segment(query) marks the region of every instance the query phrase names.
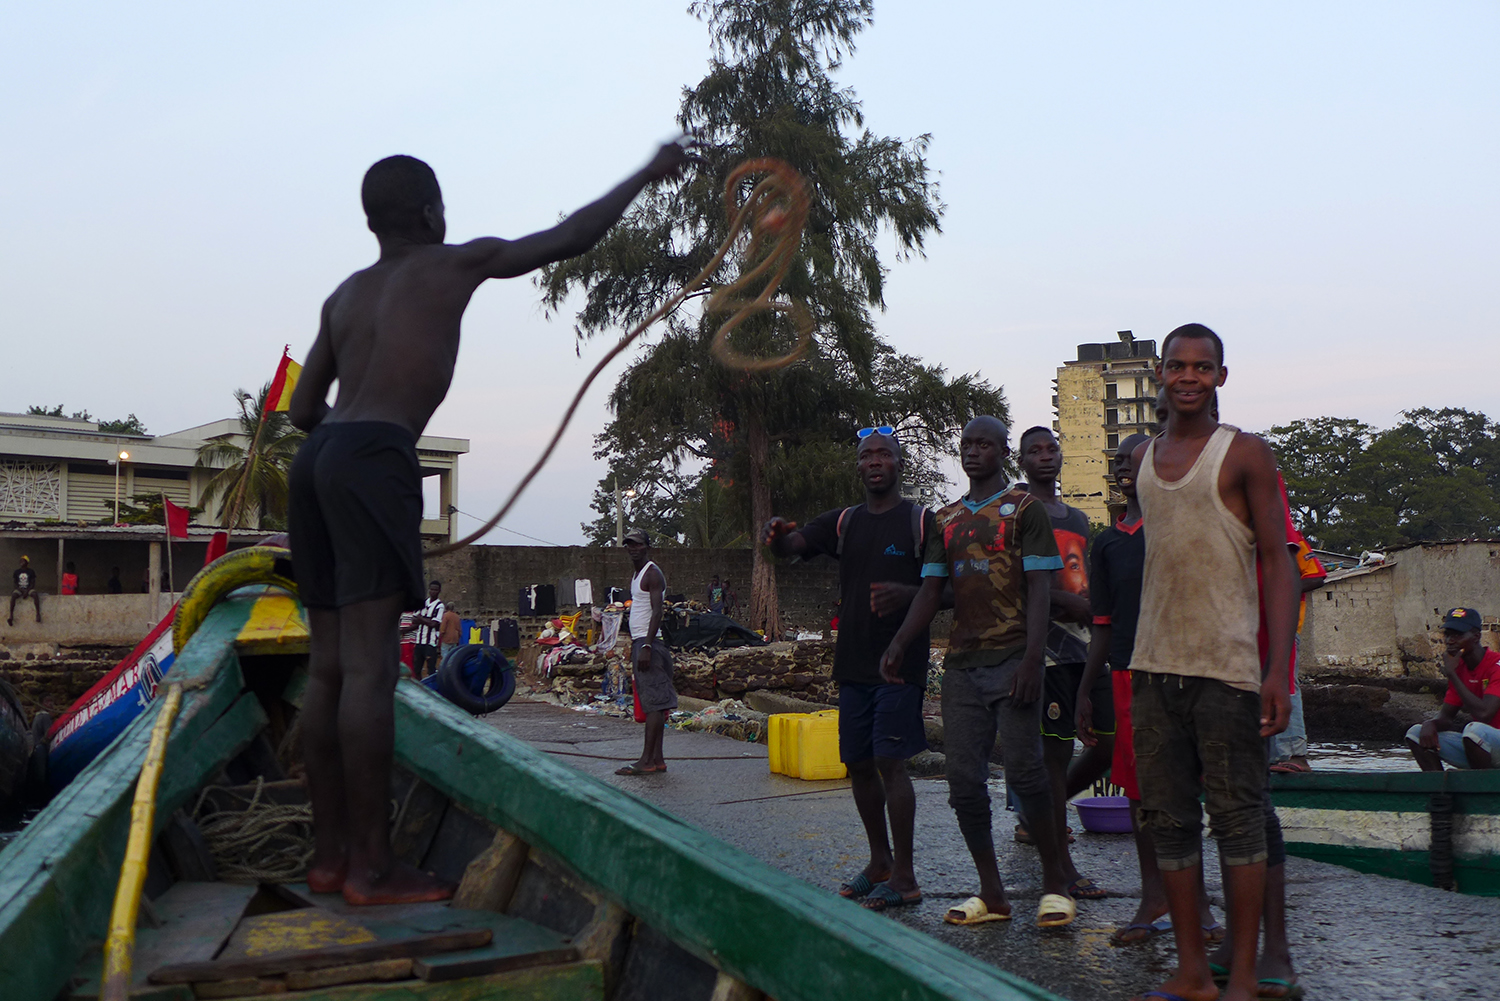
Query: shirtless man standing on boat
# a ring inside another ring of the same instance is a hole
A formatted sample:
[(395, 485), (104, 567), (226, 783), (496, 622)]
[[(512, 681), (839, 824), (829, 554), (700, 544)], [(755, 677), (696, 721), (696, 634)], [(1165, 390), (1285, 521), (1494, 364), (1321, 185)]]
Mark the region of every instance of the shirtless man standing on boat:
[[(393, 693), (399, 666), (399, 614), (422, 606), (421, 475), (414, 444), (447, 392), (456, 364), (461, 318), (474, 291), (487, 279), (515, 277), (590, 249), (645, 187), (680, 173), (689, 156), (680, 144), (663, 145), (648, 165), (553, 228), (515, 240), (484, 238), (448, 246), (442, 194), (431, 167), (410, 156), (392, 156), (371, 166), (362, 183), (362, 204), (381, 251), (377, 262), (347, 278), (324, 304), (318, 333), (292, 399), (290, 420), (309, 435), (292, 464), (289, 523), (301, 599), (307, 608), (311, 637), (310, 676), (304, 703), (303, 741), (315, 830), (315, 852), (307, 883), (316, 892), (340, 892), (351, 905), (443, 900), (453, 893), (452, 885), (395, 860), (390, 843), (387, 804), (393, 753)], [(340, 389), (332, 408), (324, 400), (336, 379)]]

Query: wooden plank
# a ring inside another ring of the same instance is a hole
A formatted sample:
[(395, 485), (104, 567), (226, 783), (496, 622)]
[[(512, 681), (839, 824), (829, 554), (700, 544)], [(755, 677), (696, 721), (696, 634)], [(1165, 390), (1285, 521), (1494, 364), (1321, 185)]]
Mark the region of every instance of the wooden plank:
[(492, 942), (483, 948), (416, 959), (413, 965), (415, 975), (428, 981), (444, 981), (542, 965), (569, 963), (581, 958), (567, 936), (521, 919), (489, 912), (457, 911), (455, 918), (488, 927), (492, 933)]
[(208, 982), (193, 985), (194, 996), (198, 999), (222, 999), (287, 993), (286, 983), (278, 978), (240, 978), (233, 980)]
[(418, 957), (459, 950), (479, 948), (490, 943), (491, 931), (486, 928), (453, 931), (393, 940), (380, 940), (360, 944), (234, 960), (181, 964), (155, 970), (150, 977), (152, 983), (186, 983), (284, 974), (297, 970), (309, 970), (366, 962), (386, 958)]
[(346, 984), (407, 979), (412, 976), (413, 960), (409, 958), (398, 958), (312, 971), (294, 971), (286, 975), (285, 982), (288, 991), (298, 991)]
[[(155, 706), (142, 713), (0, 856), (0, 982), (7, 986), (7, 1001), (52, 1001), (68, 981), (89, 944), (103, 938), (123, 852), (133, 790), (155, 718)], [(168, 743), (169, 766), (159, 792), (157, 823), (164, 826), (173, 810), (241, 748), (265, 721), (256, 701), (237, 702), (242, 684), (233, 653), (233, 639), (248, 613), (248, 603), (231, 599), (216, 607), (174, 664), (170, 677), (197, 686), (188, 691)]]
[[(212, 960), (234, 929), (257, 888), (219, 883), (185, 882), (176, 884), (151, 903), (162, 923), (160, 928), (139, 928), (132, 966), (132, 997), (147, 997), (165, 989), (148, 985), (147, 976), (158, 967), (181, 963)], [(77, 1001), (98, 998), (100, 990), (98, 975), (102, 957), (95, 954), (79, 973), (89, 979), (72, 991), (70, 997)]]
[(580, 962), (558, 966), (539, 967), (462, 980), (433, 983), (418, 981), (403, 981), (386, 984), (359, 984), (282, 995), (279, 1001), (604, 1001), (603, 975), (598, 963)]
[(206, 957), (219, 963), (296, 952), (309, 952), (376, 941), (376, 935), (367, 928), (344, 916), (314, 907), (257, 915), (241, 921), (222, 952), (216, 957)]
[[(541, 850), (566, 861), (585, 880), (701, 958), (780, 1001), (825, 1001), (829, 996), (900, 997), (913, 1001), (983, 997), (1002, 999), (1053, 998), (1051, 993), (904, 926), (857, 907), (770, 867), (636, 798), (567, 766), (479, 722), (407, 681), (397, 684), (397, 758), (461, 805), (486, 817)], [(823, 970), (824, 976), (808, 978), (808, 969)]]
[(306, 653), (310, 642), (307, 624), (299, 602), (289, 594), (269, 592), (258, 597), (254, 602), (247, 620), (235, 638), (237, 647), (242, 655), (257, 655), (287, 653)]
[(507, 831), (501, 829), (495, 835), (491, 845), (470, 862), (456, 891), (452, 904), (454, 908), (503, 912), (509, 903), (526, 861), (529, 849), (526, 843)]

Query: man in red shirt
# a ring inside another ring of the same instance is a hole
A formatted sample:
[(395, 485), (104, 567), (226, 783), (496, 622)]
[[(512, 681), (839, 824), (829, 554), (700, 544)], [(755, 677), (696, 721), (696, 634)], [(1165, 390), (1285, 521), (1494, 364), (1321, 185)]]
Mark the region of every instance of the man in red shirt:
[[(1441, 771), (1445, 762), (1455, 768), (1500, 769), (1500, 653), (1484, 648), (1480, 641), (1481, 617), (1475, 609), (1454, 607), (1443, 619), (1443, 629), (1447, 648), (1439, 669), (1450, 684), (1438, 716), (1411, 727), (1405, 737), (1419, 766), (1425, 771)], [(1460, 711), (1467, 713), (1471, 721), (1464, 725), (1456, 717)]]

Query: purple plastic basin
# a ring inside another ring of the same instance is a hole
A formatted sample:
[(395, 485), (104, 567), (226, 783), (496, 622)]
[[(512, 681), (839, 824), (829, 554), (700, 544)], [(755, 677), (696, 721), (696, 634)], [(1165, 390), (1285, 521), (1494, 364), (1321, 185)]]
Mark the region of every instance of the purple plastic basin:
[(1082, 798), (1072, 802), (1077, 811), (1083, 826), (1088, 831), (1100, 833), (1131, 833), (1130, 803), (1126, 797), (1114, 796)]

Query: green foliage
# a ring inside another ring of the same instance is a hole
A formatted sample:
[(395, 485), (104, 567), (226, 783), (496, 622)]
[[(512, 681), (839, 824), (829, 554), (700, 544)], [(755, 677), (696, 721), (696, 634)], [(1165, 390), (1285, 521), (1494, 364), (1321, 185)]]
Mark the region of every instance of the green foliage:
[[(754, 537), (754, 527), (772, 512), (800, 519), (858, 497), (853, 448), (857, 428), (882, 422), (898, 426), (906, 450), (909, 489), (940, 484), (939, 459), (953, 453), (957, 430), (975, 413), (1008, 416), (1002, 393), (975, 375), (948, 376), (943, 369), (897, 353), (877, 336), (872, 313), (882, 307), (886, 273), (876, 240), (893, 237), (898, 257), (921, 252), (926, 235), (940, 231), (941, 204), (926, 161), (927, 135), (905, 140), (874, 135), (863, 127), (861, 106), (852, 90), (835, 85), (830, 75), (870, 21), (872, 5), (862, 0), (785, 0), (775, 3), (697, 2), (689, 10), (709, 24), (714, 50), (706, 77), (684, 92), (678, 123), (701, 143), (702, 162), (681, 181), (646, 192), (601, 243), (584, 255), (545, 269), (538, 281), (547, 310), (557, 310), (574, 291), (585, 292), (577, 323), (580, 338), (638, 322), (706, 265), (728, 231), (721, 195), (728, 171), (746, 159), (771, 155), (787, 161), (808, 180), (812, 203), (805, 239), (780, 292), (807, 305), (815, 324), (813, 347), (800, 363), (772, 373), (747, 375), (712, 362), (707, 348), (723, 316), (704, 316), (695, 301), (678, 310), (646, 352), (624, 373), (608, 401), (614, 418), (596, 439), (596, 455), (638, 493), (630, 523), (652, 526), (663, 536), (693, 540)], [(778, 315), (761, 315), (744, 324), (734, 337), (739, 350), (767, 355), (785, 351), (796, 336)], [(614, 538), (614, 509), (608, 476), (593, 499), (601, 518), (584, 528), (595, 542)], [(732, 281), (738, 267), (732, 255), (712, 282)]]
[[(108, 433), (146, 436), (148, 433), (144, 425), (135, 414), (131, 413), (125, 419), (98, 421), (98, 427), (100, 431)], [(64, 407), (61, 403), (51, 407), (36, 405), (29, 406), (25, 412), (29, 415), (59, 417), (65, 417)], [(93, 416), (85, 409), (71, 413), (71, 418), (81, 420), (94, 420)]]
[(207, 442), (198, 449), (196, 468), (217, 470), (205, 486), (202, 500), (206, 507), (218, 499), (221, 527), (250, 527), (281, 530), (285, 527), (289, 494), (288, 476), (292, 460), (305, 435), (293, 427), (286, 412), (265, 411), (265, 401), (271, 385), (268, 381), (254, 396), (242, 389), (236, 389), (234, 396), (241, 409), (239, 431), (254, 447), (243, 446), (225, 437)]
[(110, 433), (144, 436), (148, 434), (146, 427), (134, 413), (130, 413), (126, 418), (117, 420), (100, 421), (98, 425), (100, 431)]
[[(165, 525), (162, 495), (158, 492), (134, 494), (128, 501), (122, 500), (120, 504), (120, 522), (128, 524)], [(189, 523), (204, 510), (201, 506), (189, 506)], [(112, 499), (103, 503), (109, 508), (112, 517), (114, 505)]]
[[(27, 415), (58, 417), (70, 416), (65, 414), (63, 405), (59, 404), (51, 407), (36, 405), (29, 406), (26, 411)], [(87, 410), (75, 411), (70, 415), (73, 419), (84, 420), (93, 420), (92, 416)]]
[(1500, 535), (1500, 426), (1483, 414), (1458, 408), (1420, 408), (1403, 412), (1403, 422), (1383, 432), (1351, 419), (1315, 418), (1274, 427), (1264, 435), (1278, 456), (1295, 521), (1318, 547), (1350, 553), (1416, 541)]

